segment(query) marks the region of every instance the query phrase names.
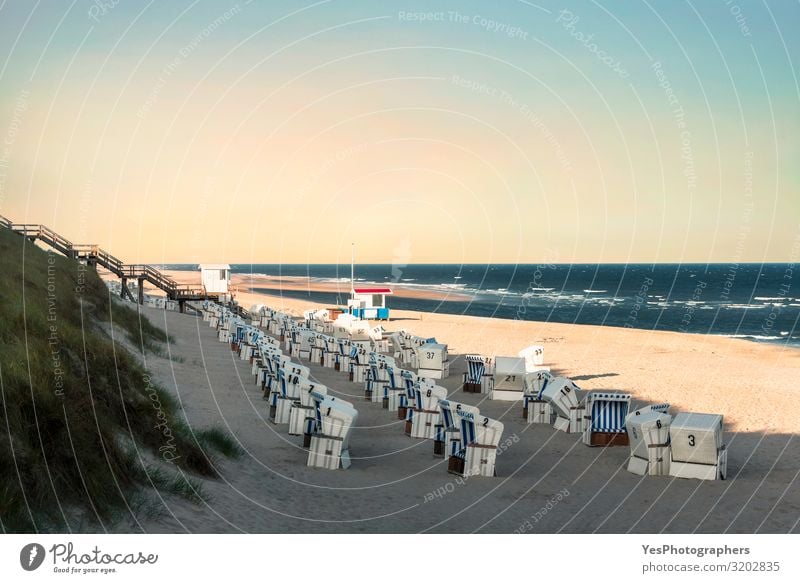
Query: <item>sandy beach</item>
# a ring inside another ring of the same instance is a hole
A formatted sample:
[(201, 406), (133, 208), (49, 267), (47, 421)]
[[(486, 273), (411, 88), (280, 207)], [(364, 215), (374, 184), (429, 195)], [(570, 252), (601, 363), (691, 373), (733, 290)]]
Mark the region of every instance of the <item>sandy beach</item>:
[[(179, 399), (188, 424), (197, 428), (216, 425), (230, 431), (246, 452), (240, 460), (220, 462), (222, 481), (204, 480), (208, 503), (200, 507), (179, 499), (167, 499), (163, 517), (140, 525), (147, 532), (737, 532), (788, 532), (797, 527), (800, 499), (796, 479), (800, 470), (800, 455), (795, 443), (800, 424), (793, 410), (800, 351), (721, 337), (605, 327), (517, 321), (393, 310), (387, 330), (404, 329), (448, 343), (453, 362), (451, 376), (440, 382), (455, 400), (480, 406), (482, 412), (506, 423), (495, 478), (460, 479), (446, 472), (445, 462), (432, 456), (432, 442), (405, 437), (401, 422), (379, 405), (363, 401), (363, 386), (330, 369), (311, 364), (312, 376), (358, 408), (359, 420), (351, 438), (352, 468), (342, 472), (307, 468), (300, 438), (287, 435), (286, 427), (270, 424), (260, 389), (254, 385), (248, 364), (239, 360), (199, 317), (145, 308), (142, 312), (176, 339), (170, 350), (174, 361), (149, 355), (146, 363), (152, 374)], [(546, 363), (556, 372), (573, 378), (583, 389), (617, 389), (631, 392), (635, 404), (669, 401), (675, 411), (723, 413), (729, 451), (728, 480), (715, 482), (636, 476), (625, 471), (629, 448), (590, 448), (581, 444), (579, 436), (560, 433), (547, 426), (528, 425), (521, 415), (521, 404), (491, 401), (460, 391), (464, 354), (511, 355), (530, 343), (544, 343)], [(244, 307), (259, 303), (300, 315), (309, 302), (240, 292), (237, 299)]]

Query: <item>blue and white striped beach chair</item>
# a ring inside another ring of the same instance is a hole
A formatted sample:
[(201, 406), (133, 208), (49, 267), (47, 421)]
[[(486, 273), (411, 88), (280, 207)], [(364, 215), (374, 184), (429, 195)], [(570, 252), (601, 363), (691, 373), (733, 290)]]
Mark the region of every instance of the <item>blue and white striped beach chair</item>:
[(628, 393), (593, 391), (586, 395), (583, 436), (583, 444), (591, 446), (610, 446), (615, 445), (628, 446), (629, 442), (625, 422), (629, 409), (631, 397)]
[(447, 398), (447, 391), (444, 387), (417, 383), (414, 388), (415, 398), (415, 408), (411, 410), (410, 424), (406, 422), (406, 431), (412, 438), (427, 439), (435, 439), (440, 419), (439, 401)]
[(436, 434), (434, 440), (434, 455), (436, 456), (448, 458), (458, 453), (462, 448), (460, 433), (460, 420), (455, 420), (455, 411), (461, 410), (472, 413), (477, 417), (480, 413), (479, 409), (476, 407), (444, 399), (439, 401), (440, 416), (439, 423), (436, 428)]
[(349, 449), (349, 437), (358, 417), (358, 413), (352, 404), (329, 397), (319, 402), (317, 408), (318, 425), (314, 434), (312, 433), (307, 462), (307, 466), (329, 469), (347, 469), (351, 464)]
[(449, 472), (464, 476), (481, 476), (492, 477), (496, 475), (495, 466), (498, 446), (504, 429), (504, 423), (463, 410), (456, 410), (455, 415), (460, 424), (461, 440), (461, 449), (454, 455), (449, 458), (448, 465)]
[(462, 387), (464, 392), (475, 393), (487, 393), (491, 391), (493, 376), (490, 369), (491, 365), (491, 359), (478, 355), (465, 355), (465, 361), (467, 365), (467, 370), (464, 374)]
[(524, 381), (523, 402), (523, 418), (527, 419), (529, 424), (539, 423), (542, 424), (548, 424), (552, 423), (552, 409), (549, 403), (542, 400), (542, 393), (549, 383), (553, 381), (555, 377), (548, 372), (543, 370), (530, 373), (526, 373)]

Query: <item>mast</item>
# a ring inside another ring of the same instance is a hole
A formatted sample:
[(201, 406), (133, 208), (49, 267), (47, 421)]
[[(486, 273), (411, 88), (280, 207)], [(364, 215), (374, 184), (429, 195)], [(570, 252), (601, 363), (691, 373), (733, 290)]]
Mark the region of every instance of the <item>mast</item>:
[(354, 243), (351, 243), (351, 299), (354, 299), (355, 294), (354, 289)]

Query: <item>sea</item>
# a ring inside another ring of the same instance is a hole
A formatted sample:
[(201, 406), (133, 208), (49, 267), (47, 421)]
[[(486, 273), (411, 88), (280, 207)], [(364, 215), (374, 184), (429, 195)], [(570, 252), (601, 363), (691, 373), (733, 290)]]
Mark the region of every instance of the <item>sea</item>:
[[(390, 308), (511, 319), (610, 326), (719, 335), (800, 347), (800, 268), (790, 263), (674, 264), (456, 264), (433, 265), (360, 264), (355, 266), (356, 284), (386, 284), (432, 292), (438, 299), (418, 299), (393, 296), (386, 302)], [(332, 305), (346, 303), (350, 286), (350, 265), (231, 264), (231, 273), (308, 278), (312, 281), (341, 283), (341, 293), (264, 289), (260, 291)], [(196, 265), (168, 265), (168, 269), (196, 269)]]

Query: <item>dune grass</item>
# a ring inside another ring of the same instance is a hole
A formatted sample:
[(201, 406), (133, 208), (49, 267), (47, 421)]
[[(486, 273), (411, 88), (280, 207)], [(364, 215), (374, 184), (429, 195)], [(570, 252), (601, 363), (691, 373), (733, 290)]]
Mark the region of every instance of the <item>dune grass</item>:
[[(151, 487), (143, 452), (175, 465), (183, 473), (206, 477), (217, 476), (211, 450), (234, 456), (238, 446), (219, 430), (192, 433), (177, 415), (175, 401), (149, 377), (138, 361), (99, 329), (97, 322), (111, 322), (124, 329), (135, 346), (159, 348), (169, 337), (132, 309), (111, 300), (107, 288), (92, 269), (53, 253), (47, 253), (15, 234), (0, 228), (0, 444), (0, 532), (64, 531), (74, 515), (95, 524), (126, 513), (142, 486)], [(185, 479), (158, 482), (164, 490), (197, 499), (200, 492)]]

